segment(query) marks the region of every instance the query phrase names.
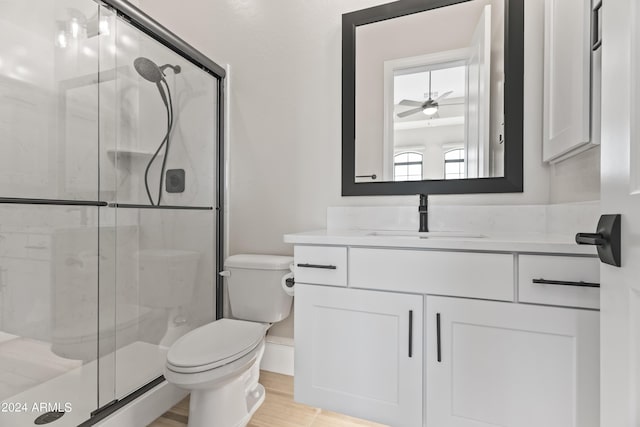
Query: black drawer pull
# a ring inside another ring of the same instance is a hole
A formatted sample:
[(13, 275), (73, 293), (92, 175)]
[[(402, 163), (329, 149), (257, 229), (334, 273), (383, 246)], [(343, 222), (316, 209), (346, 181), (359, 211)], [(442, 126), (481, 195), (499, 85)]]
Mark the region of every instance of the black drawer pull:
[(547, 279), (534, 279), (531, 281), (535, 284), (546, 284), (550, 285), (571, 286), (582, 287), (599, 288), (601, 284), (597, 283), (587, 282), (581, 281), (577, 282), (573, 281), (546, 280)]
[(437, 352), (437, 362), (442, 362), (441, 343), (441, 314), (437, 312), (436, 317), (436, 330)]
[(325, 269), (333, 270), (335, 270), (338, 268), (334, 265), (324, 265), (316, 264), (300, 263), (296, 265), (298, 266), (296, 267), (305, 268)]
[(412, 359), (413, 347), (413, 342), (412, 344), (413, 338), (413, 311), (409, 309), (409, 335), (408, 340), (409, 338), (408, 349), (408, 357)]

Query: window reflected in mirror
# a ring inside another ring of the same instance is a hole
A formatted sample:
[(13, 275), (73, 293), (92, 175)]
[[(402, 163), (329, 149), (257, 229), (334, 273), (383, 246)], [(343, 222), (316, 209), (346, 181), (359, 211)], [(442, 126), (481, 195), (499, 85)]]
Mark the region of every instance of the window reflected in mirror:
[(400, 152), (394, 156), (394, 181), (411, 181), (422, 180), (423, 172), (423, 154), (416, 152)]

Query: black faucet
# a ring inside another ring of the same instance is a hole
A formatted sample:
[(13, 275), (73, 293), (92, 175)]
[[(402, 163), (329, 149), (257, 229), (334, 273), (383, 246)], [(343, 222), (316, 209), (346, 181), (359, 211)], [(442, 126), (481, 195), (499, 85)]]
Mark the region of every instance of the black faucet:
[(428, 195), (424, 194), (419, 194), (419, 204), (418, 208), (419, 216), (419, 232), (428, 232)]

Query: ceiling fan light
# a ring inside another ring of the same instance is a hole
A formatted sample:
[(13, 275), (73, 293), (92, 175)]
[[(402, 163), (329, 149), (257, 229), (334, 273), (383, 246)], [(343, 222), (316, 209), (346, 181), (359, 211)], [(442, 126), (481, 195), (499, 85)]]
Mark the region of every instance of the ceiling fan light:
[(428, 116), (431, 116), (437, 113), (438, 109), (437, 105), (430, 105), (423, 109), (423, 113)]

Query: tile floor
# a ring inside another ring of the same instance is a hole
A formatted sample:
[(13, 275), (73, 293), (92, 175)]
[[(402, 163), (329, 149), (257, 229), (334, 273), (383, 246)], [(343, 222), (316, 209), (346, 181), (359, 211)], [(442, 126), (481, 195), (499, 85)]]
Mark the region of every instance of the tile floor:
[[(385, 427), (380, 424), (362, 420), (300, 404), (293, 401), (293, 377), (262, 371), (260, 381), (267, 391), (265, 401), (253, 417), (248, 427)], [(186, 398), (151, 424), (150, 427), (186, 427), (188, 419), (188, 398)]]

